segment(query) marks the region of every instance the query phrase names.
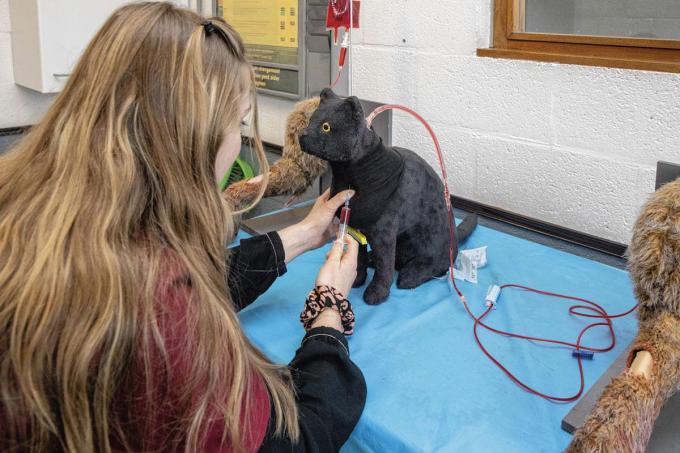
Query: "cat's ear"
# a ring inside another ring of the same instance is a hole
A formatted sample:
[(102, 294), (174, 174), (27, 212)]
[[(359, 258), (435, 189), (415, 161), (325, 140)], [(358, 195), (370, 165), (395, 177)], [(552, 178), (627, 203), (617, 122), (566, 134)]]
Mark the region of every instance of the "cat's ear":
[(364, 114), (363, 109), (360, 102), (358, 98), (353, 96), (347, 98), (346, 102), (347, 101), (351, 107), (353, 117), (355, 121), (359, 121), (364, 118)]
[(336, 99), (338, 96), (329, 88), (325, 88), (321, 91), (320, 96), (321, 102), (325, 102), (328, 100), (332, 99)]

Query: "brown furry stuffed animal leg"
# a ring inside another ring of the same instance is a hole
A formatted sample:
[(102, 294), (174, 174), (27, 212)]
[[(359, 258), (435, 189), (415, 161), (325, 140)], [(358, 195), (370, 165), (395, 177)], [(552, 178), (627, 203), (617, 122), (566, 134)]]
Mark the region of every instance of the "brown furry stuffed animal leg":
[[(270, 169), (267, 187), (264, 193), (264, 197), (269, 197), (281, 195), (298, 196), (311, 186), (314, 180), (326, 170), (327, 166), (326, 162), (318, 158), (302, 152), (299, 142), (299, 136), (309, 123), (309, 119), (319, 105), (319, 97), (302, 101), (296, 104), (293, 110), (287, 119), (282, 158), (273, 164)], [(260, 189), (260, 183), (241, 181), (230, 186), (225, 192), (225, 196), (235, 209), (242, 209), (252, 205)]]
[[(572, 453), (641, 453), (645, 451), (657, 417), (663, 405), (680, 387), (680, 179), (659, 189), (645, 205), (635, 225), (633, 238), (629, 250), (629, 267), (639, 305), (638, 315), (640, 327), (629, 362), (635, 365), (614, 379), (606, 388), (582, 428), (576, 432), (567, 452)], [(651, 362), (646, 365), (640, 363), (648, 352)]]
[(678, 388), (680, 373), (680, 318), (667, 314), (662, 314), (645, 322), (635, 342), (629, 362), (634, 360), (638, 351), (651, 354), (652, 360), (649, 377), (633, 371), (632, 367), (623, 372), (608, 385), (581, 429), (576, 432), (567, 453), (644, 453), (655, 422), (664, 403)]

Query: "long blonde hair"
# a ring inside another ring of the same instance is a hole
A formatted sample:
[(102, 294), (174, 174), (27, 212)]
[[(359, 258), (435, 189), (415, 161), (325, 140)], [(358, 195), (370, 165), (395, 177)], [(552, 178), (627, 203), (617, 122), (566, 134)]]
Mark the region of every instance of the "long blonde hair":
[[(266, 161), (259, 137), (252, 70), (246, 61), (242, 41), (230, 26), (217, 18), (211, 21), (228, 37), (228, 44), (216, 33), (206, 34), (200, 15), (164, 3), (146, 2), (121, 7), (109, 18), (86, 49), (64, 89), (45, 116), (14, 149), (0, 158), (0, 422), (9, 446), (34, 452), (55, 449), (71, 452), (111, 451), (111, 437), (126, 436), (111, 427), (113, 398), (136, 363), (142, 363), (147, 389), (157, 366), (152, 357), (159, 349), (166, 354), (159, 328), (157, 291), (167, 250), (171, 250), (192, 281), (187, 326), (192, 337), (191, 378), (182, 382), (187, 412), (167, 445), (195, 452), (205, 431), (209, 407), (225, 420), (225, 440), (237, 451), (243, 450), (243, 420), (249, 420), (251, 379), (258, 374), (266, 383), (275, 412), (277, 433), (298, 437), (297, 415), (289, 371), (268, 361), (246, 339), (233, 309), (226, 282), (226, 245), (234, 234), (232, 214), (220, 195), (214, 175), (215, 155), (227, 129), (240, 122), (239, 101), (243, 95), (252, 96), (254, 146), (266, 176)], [(173, 373), (167, 361), (162, 376)]]

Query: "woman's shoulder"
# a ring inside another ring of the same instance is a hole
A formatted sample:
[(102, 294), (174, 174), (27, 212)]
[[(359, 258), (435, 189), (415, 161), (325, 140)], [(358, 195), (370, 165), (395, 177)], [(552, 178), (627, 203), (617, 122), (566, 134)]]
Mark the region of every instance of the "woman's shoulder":
[(193, 298), (191, 276), (187, 267), (176, 252), (166, 247), (162, 252), (159, 264), (154, 297), (154, 308), (156, 323), (160, 333), (166, 345), (171, 347), (176, 344), (186, 344), (186, 338), (178, 338), (189, 334), (190, 312), (191, 302)]

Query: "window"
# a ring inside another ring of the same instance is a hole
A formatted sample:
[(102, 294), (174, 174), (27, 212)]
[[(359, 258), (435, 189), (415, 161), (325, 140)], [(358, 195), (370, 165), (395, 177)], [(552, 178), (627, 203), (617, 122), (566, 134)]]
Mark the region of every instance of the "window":
[(494, 0), (494, 7), (492, 48), (477, 50), (479, 56), (532, 60), (672, 72), (680, 72), (680, 1), (676, 0)]

